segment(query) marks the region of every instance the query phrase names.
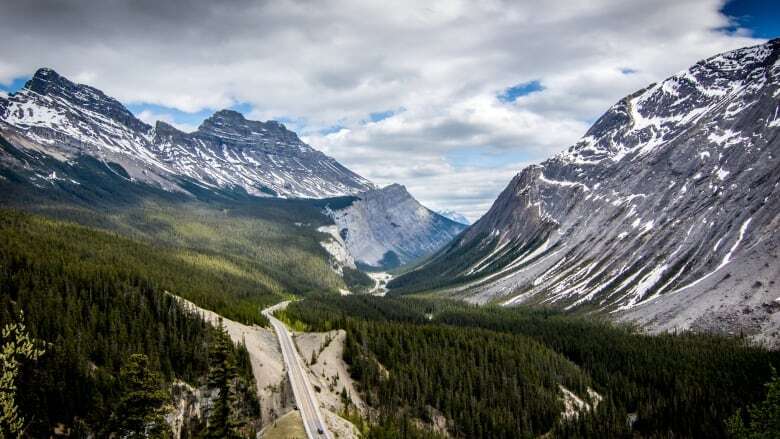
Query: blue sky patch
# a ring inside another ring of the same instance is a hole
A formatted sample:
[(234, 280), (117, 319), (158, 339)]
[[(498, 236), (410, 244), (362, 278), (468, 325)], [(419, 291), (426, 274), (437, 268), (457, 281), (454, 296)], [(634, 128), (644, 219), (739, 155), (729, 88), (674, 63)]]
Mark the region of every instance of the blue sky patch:
[(475, 167), (480, 168), (493, 169), (505, 166), (509, 163), (521, 163), (539, 160), (540, 158), (523, 151), (479, 149), (464, 149), (453, 150), (446, 155), (447, 161), (458, 168)]
[(501, 102), (508, 103), (514, 102), (518, 97), (527, 95), (544, 90), (544, 89), (539, 80), (535, 80), (518, 84), (506, 89), (501, 93), (496, 96)]
[(345, 126), (340, 124), (335, 124), (333, 125), (319, 130), (320, 135), (326, 135), (338, 132), (342, 129), (346, 127)]
[[(129, 111), (137, 117), (146, 110), (162, 120), (165, 118), (170, 118), (166, 122), (172, 122), (176, 125), (185, 126), (196, 128), (207, 118), (218, 110), (206, 109), (191, 113), (179, 110), (175, 108), (156, 104), (142, 103), (135, 103), (131, 104), (125, 104)], [(245, 115), (252, 111), (252, 106), (247, 103), (240, 103), (228, 107)]]
[(721, 11), (733, 19), (737, 24), (723, 30), (730, 32), (736, 31), (737, 27), (748, 28), (754, 37), (770, 39), (780, 37), (780, 3), (775, 0), (730, 0), (724, 6)]
[(369, 114), (369, 120), (372, 122), (378, 122), (382, 120), (386, 119), (396, 114), (396, 111), (392, 110), (388, 110), (386, 111), (374, 112)]
[(191, 126), (196, 127), (200, 125), (202, 121), (212, 115), (214, 111), (207, 109), (192, 113), (185, 112), (174, 108), (155, 104), (143, 103), (135, 103), (131, 104), (126, 104), (127, 109), (137, 117), (145, 111), (147, 111), (158, 117), (169, 117), (174, 124)]
[(8, 93), (14, 93), (23, 88), (25, 84), (31, 77), (29, 76), (25, 76), (23, 77), (18, 77), (13, 80), (8, 84), (0, 83), (0, 90), (4, 91)]
[(621, 73), (625, 75), (629, 75), (634, 74), (638, 72), (636, 69), (625, 67), (627, 68), (621, 68)]

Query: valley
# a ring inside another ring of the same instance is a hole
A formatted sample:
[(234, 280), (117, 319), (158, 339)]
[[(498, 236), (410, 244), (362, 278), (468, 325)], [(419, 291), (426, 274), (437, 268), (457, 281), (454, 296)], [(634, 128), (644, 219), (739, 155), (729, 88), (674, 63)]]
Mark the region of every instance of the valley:
[[(724, 49), (677, 73), (625, 95), (597, 118), (580, 117), (591, 127), (576, 142), (538, 162), (512, 149), (530, 140), (523, 132), (562, 115), (539, 97), (553, 84), (533, 79), (489, 95), (489, 111), (481, 97), (451, 111), (469, 121), (409, 121), (426, 111), (385, 104), (356, 116), (343, 108), (361, 104), (347, 92), (317, 96), (299, 111), (328, 111), (328, 117), (299, 118), (203, 90), (212, 104), (174, 112), (185, 124), (167, 116), (151, 121), (157, 100), (134, 101), (127, 88), (111, 86), (122, 101), (88, 84), (89, 74), (66, 76), (43, 66), (0, 99), (0, 437), (153, 438), (673, 438), (767, 438), (780, 431), (778, 404), (780, 357), (780, 222), (780, 38)], [(543, 109), (497, 140), (484, 132), (530, 108)], [(628, 67), (611, 68), (611, 75), (645, 75)], [(511, 169), (498, 194), (487, 186)], [(464, 138), (485, 145), (479, 153), (460, 145)], [(270, 69), (249, 76), (298, 76)], [(463, 80), (456, 93), (483, 87)], [(329, 72), (318, 81), (339, 83)], [(435, 100), (426, 90), (414, 99)], [(412, 134), (410, 126), (435, 139)]]

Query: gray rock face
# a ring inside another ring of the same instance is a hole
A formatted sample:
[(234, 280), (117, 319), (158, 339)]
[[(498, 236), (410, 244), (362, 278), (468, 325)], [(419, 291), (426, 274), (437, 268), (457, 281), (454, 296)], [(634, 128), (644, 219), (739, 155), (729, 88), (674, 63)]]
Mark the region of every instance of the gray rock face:
[(20, 148), (32, 149), (67, 160), (85, 154), (106, 162), (119, 163), (131, 179), (152, 183), (170, 191), (187, 191), (181, 183), (184, 178), (206, 188), (239, 189), (252, 195), (318, 198), (353, 194), (373, 188), (372, 184), (331, 158), (303, 143), (296, 134), (275, 121), (263, 122), (246, 120), (240, 113), (229, 110), (219, 111), (208, 119), (193, 133), (184, 133), (161, 121), (152, 127), (139, 120), (120, 103), (92, 87), (73, 83), (50, 69), (40, 69), (21, 91), (6, 98), (0, 97), (0, 134)]
[(395, 184), (381, 189), (370, 190), (357, 195), (357, 199), (342, 209), (327, 211), (336, 224), (349, 252), (356, 261), (365, 265), (377, 268), (393, 268), (432, 254), (454, 238), (465, 226), (442, 216), (426, 208), (411, 196), (403, 186)]
[(513, 179), (484, 217), (418, 270), (396, 280), (389, 286), (411, 290), (447, 285), (450, 293), (478, 302), (497, 300), (507, 304), (533, 303), (610, 313), (617, 318), (637, 320), (657, 330), (678, 328), (753, 334), (756, 339), (775, 340), (780, 321), (775, 301), (780, 295), (778, 254), (780, 198), (780, 38), (767, 43), (714, 56), (666, 80), (627, 96), (607, 111), (576, 145), (542, 164), (526, 168)]

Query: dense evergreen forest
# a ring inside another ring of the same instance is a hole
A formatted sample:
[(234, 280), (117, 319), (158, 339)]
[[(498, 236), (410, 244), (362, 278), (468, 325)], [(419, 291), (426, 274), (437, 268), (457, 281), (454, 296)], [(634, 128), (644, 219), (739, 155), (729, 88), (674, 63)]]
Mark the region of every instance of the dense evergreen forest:
[[(591, 318), (566, 315), (556, 311), (521, 308), (480, 307), (452, 301), (410, 298), (349, 297), (314, 297), (291, 304), (281, 317), (315, 330), (346, 329), (348, 335), (345, 358), (367, 401), (380, 413), (376, 423), (382, 425), (380, 437), (398, 437), (409, 417), (431, 423), (436, 412), (448, 419), (447, 430), (458, 437), (533, 437), (548, 433), (556, 437), (728, 437), (727, 421), (740, 409), (762, 400), (766, 391), (764, 384), (772, 379), (771, 366), (780, 367), (780, 353), (747, 345), (743, 339), (685, 333), (651, 336)], [(559, 383), (585, 400), (589, 386), (603, 398), (590, 413), (585, 410), (561, 423), (562, 404)]]
[[(124, 419), (115, 413), (126, 410), (127, 392), (140, 382), (150, 395), (157, 395), (148, 385), (165, 390), (173, 380), (179, 379), (195, 386), (206, 385), (214, 367), (214, 346), (221, 346), (222, 357), (230, 359), (230, 371), (235, 370), (235, 395), (250, 418), (259, 411), (247, 351), (242, 347), (224, 343), (224, 336), (199, 318), (185, 311), (168, 291), (176, 292), (196, 302), (212, 304), (214, 308), (238, 315), (247, 310), (246, 320), (257, 320), (248, 310), (256, 310), (260, 302), (242, 300), (241, 289), (252, 287), (248, 279), (229, 271), (210, 269), (179, 254), (162, 250), (109, 233), (3, 209), (0, 213), (0, 328), (16, 323), (22, 311), (29, 336), (40, 342), (44, 352), (37, 360), (24, 362), (17, 384), (16, 397), (20, 412), (25, 419), (27, 434), (33, 437), (48, 437), (52, 427), (60, 423), (70, 427), (75, 438), (93, 431), (107, 438), (110, 419)], [(152, 371), (153, 375), (127, 383), (125, 378), (133, 368)]]
[[(258, 198), (237, 190), (206, 189), (186, 180), (180, 182), (191, 194), (168, 192), (156, 187), (136, 182), (129, 184), (128, 180), (109, 170), (106, 164), (87, 157), (73, 163), (62, 163), (50, 157), (43, 157), (45, 163), (59, 174), (76, 173), (80, 186), (56, 180), (40, 187), (29, 184), (25, 178), (6, 168), (0, 170), (0, 206), (26, 211), (60, 221), (66, 221), (113, 233), (166, 251), (204, 270), (219, 271), (245, 279), (244, 284), (253, 284), (251, 292), (242, 288), (242, 300), (262, 304), (280, 301), (279, 296), (327, 292), (337, 293), (342, 287), (357, 291), (374, 284), (365, 273), (349, 270), (343, 278), (331, 269), (330, 256), (319, 244), (329, 236), (317, 231), (317, 227), (333, 223), (322, 211), (327, 207), (336, 209), (352, 202), (354, 197), (340, 197), (318, 200), (298, 199)], [(227, 317), (245, 322), (252, 321), (247, 313), (238, 310), (235, 314), (222, 314)], [(12, 148), (0, 136), (0, 145), (18, 154), (20, 159), (25, 159), (24, 154)], [(198, 304), (216, 311), (210, 304)]]

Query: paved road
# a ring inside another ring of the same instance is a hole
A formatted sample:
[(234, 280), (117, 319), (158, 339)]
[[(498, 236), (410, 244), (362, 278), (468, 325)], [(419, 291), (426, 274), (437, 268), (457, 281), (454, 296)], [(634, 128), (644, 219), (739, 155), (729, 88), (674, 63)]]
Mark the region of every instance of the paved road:
[(263, 311), (264, 315), (269, 319), (279, 339), (281, 349), (293, 390), (294, 396), (303, 421), (307, 436), (311, 439), (323, 439), (332, 437), (327, 428), (312, 387), (304, 370), (301, 359), (295, 347), (290, 334), (285, 325), (280, 321), (273, 317), (272, 313), (277, 310), (286, 307), (289, 302), (282, 302)]

